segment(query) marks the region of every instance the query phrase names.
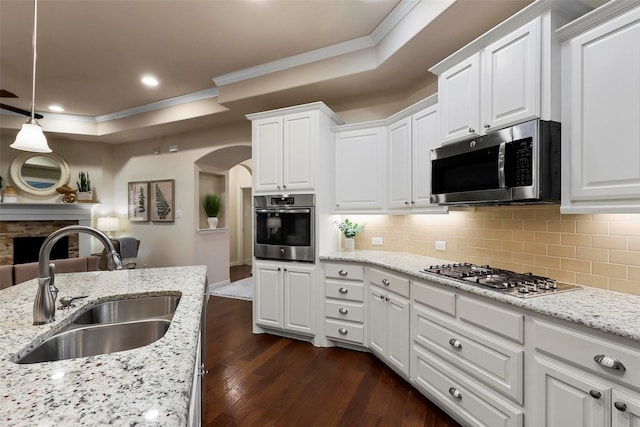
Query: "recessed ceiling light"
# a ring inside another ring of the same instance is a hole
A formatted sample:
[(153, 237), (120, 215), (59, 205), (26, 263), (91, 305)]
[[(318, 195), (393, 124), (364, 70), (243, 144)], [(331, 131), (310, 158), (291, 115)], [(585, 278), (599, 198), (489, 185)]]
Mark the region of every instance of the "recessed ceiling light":
[(160, 83), (159, 82), (155, 77), (148, 75), (147, 76), (143, 76), (141, 80), (143, 84), (147, 85), (148, 86), (156, 86)]
[(64, 110), (64, 108), (62, 106), (58, 105), (51, 105), (47, 108), (51, 111), (56, 112), (63, 112)]

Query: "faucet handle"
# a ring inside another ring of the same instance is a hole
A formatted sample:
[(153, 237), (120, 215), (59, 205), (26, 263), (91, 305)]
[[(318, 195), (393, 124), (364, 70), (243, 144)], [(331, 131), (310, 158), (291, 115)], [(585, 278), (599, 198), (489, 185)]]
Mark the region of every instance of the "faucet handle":
[(48, 267), (49, 269), (49, 274), (50, 280), (49, 285), (53, 298), (54, 305), (57, 298), (58, 292), (58, 288), (54, 285), (55, 279), (55, 265), (54, 263), (50, 263)]
[(121, 270), (123, 269), (123, 265), (118, 253), (114, 250), (107, 254), (107, 266), (108, 270), (112, 271), (113, 270)]

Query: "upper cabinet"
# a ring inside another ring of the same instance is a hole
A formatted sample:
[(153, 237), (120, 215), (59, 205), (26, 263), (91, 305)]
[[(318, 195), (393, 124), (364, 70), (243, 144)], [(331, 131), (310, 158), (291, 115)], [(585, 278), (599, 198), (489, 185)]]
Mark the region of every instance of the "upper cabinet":
[(586, 11), (578, 2), (536, 2), (515, 15), (430, 69), (438, 76), (441, 133), (441, 143), (447, 143), (478, 135), (535, 118), (560, 121), (560, 108), (559, 85), (560, 80), (559, 43), (555, 35), (555, 29)]
[(343, 123), (325, 104), (320, 102), (254, 114), (246, 116), (252, 121), (252, 138), (254, 170), (254, 193), (279, 193), (312, 192), (316, 190), (317, 152), (323, 145), (325, 149), (331, 145), (329, 127)]
[(562, 41), (562, 156), (562, 198), (561, 213), (585, 213), (608, 212), (617, 213), (640, 212), (640, 2), (636, 1), (608, 3), (591, 13), (561, 29), (558, 33)]

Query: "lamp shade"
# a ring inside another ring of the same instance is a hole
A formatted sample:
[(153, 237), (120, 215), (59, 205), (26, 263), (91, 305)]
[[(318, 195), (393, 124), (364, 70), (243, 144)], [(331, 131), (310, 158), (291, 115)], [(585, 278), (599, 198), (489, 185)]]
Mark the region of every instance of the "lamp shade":
[(46, 138), (43, 133), (42, 129), (36, 122), (31, 120), (27, 123), (23, 124), (21, 130), (17, 135), (14, 143), (9, 146), (12, 148), (25, 151), (43, 153), (51, 153), (52, 151), (49, 147)]
[(97, 220), (97, 228), (100, 230), (109, 232), (114, 231), (119, 231), (119, 219), (116, 217), (99, 217)]

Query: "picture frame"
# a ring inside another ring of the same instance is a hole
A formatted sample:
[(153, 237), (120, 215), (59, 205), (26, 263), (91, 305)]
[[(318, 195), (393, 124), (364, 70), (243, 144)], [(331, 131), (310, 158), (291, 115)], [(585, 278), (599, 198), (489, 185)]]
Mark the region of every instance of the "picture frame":
[(129, 221), (143, 222), (149, 220), (149, 182), (145, 181), (128, 182), (128, 217)]
[(150, 181), (149, 194), (149, 204), (150, 220), (154, 222), (175, 222), (175, 205), (174, 201), (175, 197), (175, 180), (170, 179), (168, 180), (162, 180)]

